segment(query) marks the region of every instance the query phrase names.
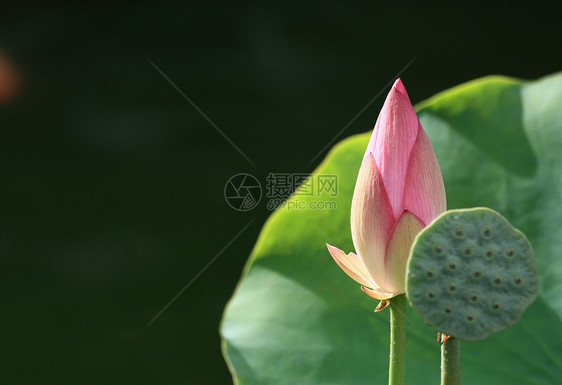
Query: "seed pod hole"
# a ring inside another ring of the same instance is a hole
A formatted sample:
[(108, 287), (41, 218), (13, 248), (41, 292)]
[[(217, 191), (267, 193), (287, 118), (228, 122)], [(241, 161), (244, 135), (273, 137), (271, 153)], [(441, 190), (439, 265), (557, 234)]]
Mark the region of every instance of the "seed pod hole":
[(481, 228), (481, 233), (482, 237), (487, 238), (485, 239), (489, 239), (491, 238), (493, 234), (492, 229), (490, 226), (486, 225)]
[(453, 312), (453, 308), (450, 306), (445, 306), (443, 309), (443, 313), (446, 315), (451, 315)]
[(505, 258), (506, 257), (510, 259), (516, 256), (516, 250), (512, 247), (507, 247), (504, 251)]
[(444, 251), (444, 246), (439, 243), (435, 243), (433, 246), (433, 250), (434, 254), (438, 255), (442, 255)]
[(477, 303), (479, 300), (479, 298), (477, 294), (475, 293), (473, 293), (469, 295), (469, 300), (474, 303)]
[(480, 270), (476, 270), (472, 272), (472, 277), (475, 278), (480, 278), (482, 276), (482, 272)]
[(500, 277), (494, 277), (492, 281), (494, 285), (498, 286), (502, 284), (503, 282), (502, 278)]
[(465, 231), (463, 227), (459, 225), (453, 229), (453, 235), (458, 238), (464, 238), (465, 234)]
[(434, 270), (426, 270), (425, 275), (426, 277), (431, 279), (434, 278), (435, 274), (433, 271)]
[(471, 323), (475, 321), (476, 319), (476, 315), (472, 314), (467, 314), (466, 316), (466, 320)]
[(455, 293), (458, 289), (457, 283), (452, 281), (447, 284), (447, 289), (449, 293)]
[(512, 281), (515, 286), (519, 286), (523, 284), (524, 282), (524, 278), (518, 275), (514, 277)]
[(458, 269), (459, 267), (459, 261), (454, 259), (452, 261), (451, 259), (447, 265), (447, 268), (452, 271), (454, 271)]
[(467, 256), (471, 256), (473, 252), (473, 249), (471, 245), (465, 245), (462, 251), (463, 255)]
[(493, 302), (492, 300), (491, 306), (492, 310), (496, 311), (500, 311), (502, 307), (502, 303), (500, 301), (496, 300), (494, 300)]
[(433, 288), (426, 290), (426, 298), (430, 300), (435, 300), (437, 296), (437, 290), (436, 290)]

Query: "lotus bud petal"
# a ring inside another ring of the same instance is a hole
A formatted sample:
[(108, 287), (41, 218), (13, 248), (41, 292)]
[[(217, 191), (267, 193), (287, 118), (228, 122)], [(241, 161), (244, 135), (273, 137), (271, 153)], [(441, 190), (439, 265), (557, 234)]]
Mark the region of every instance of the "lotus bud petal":
[(373, 298), (384, 301), (404, 292), (404, 275), (410, 248), (416, 234), (446, 209), (446, 197), (441, 171), (432, 147), (416, 115), (402, 82), (398, 78), (389, 93), (378, 118), (361, 164), (353, 196), (351, 211), (351, 226), (352, 238), (357, 254), (351, 253), (347, 254), (334, 246), (327, 245), (330, 253), (338, 265), (352, 278), (362, 286), (362, 290)]

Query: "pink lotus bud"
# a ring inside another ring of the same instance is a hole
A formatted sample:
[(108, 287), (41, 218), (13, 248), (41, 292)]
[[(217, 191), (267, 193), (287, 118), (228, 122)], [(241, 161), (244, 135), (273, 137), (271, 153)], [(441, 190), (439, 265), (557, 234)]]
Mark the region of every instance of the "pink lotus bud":
[(353, 241), (357, 255), (353, 253), (346, 254), (338, 248), (327, 245), (329, 251), (336, 262), (350, 277), (363, 286), (362, 290), (372, 297), (384, 301), (405, 292), (404, 284), (406, 263), (411, 245), (417, 233), (433, 220), (438, 215), (446, 210), (446, 198), (442, 176), (435, 154), (411, 104), (402, 82), (398, 78), (387, 97), (376, 123), (359, 171), (351, 206), (351, 228)]

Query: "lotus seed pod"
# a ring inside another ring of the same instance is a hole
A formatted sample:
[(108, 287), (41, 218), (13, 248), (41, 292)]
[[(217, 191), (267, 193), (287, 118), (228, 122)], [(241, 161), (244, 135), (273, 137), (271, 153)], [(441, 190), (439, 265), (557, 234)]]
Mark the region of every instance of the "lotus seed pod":
[(474, 341), (483, 339), (514, 324), (538, 295), (539, 279), (531, 245), (523, 233), (512, 227), (506, 219), (498, 213), (488, 208), (472, 208), (474, 209), (451, 210), (444, 213), (418, 234), (411, 248), (406, 274), (406, 294), (411, 305), (426, 322), (437, 330), (465, 341)]

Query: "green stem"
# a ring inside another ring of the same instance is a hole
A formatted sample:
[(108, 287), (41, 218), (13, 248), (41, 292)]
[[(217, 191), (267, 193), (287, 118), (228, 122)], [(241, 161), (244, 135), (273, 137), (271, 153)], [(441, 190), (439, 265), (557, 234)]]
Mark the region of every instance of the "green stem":
[(405, 370), (406, 348), (406, 300), (405, 295), (400, 295), (390, 299), (390, 350), (389, 373), (389, 385), (405, 385)]
[(441, 385), (459, 385), (460, 381), (460, 341), (455, 338), (451, 337), (441, 344)]

